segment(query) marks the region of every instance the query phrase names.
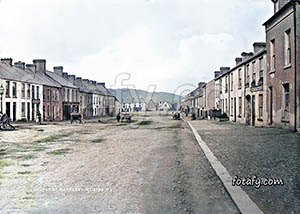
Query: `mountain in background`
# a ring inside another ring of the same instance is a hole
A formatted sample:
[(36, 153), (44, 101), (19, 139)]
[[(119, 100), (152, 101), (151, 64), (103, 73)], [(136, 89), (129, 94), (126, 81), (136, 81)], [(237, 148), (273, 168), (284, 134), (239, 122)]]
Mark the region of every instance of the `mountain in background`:
[(151, 98), (151, 93), (148, 92), (143, 90), (129, 89), (109, 89), (112, 94), (115, 95), (120, 102), (147, 102), (151, 99), (156, 103), (163, 102), (165, 101), (171, 104), (175, 104), (180, 102), (183, 97), (175, 94), (163, 92), (154, 92)]

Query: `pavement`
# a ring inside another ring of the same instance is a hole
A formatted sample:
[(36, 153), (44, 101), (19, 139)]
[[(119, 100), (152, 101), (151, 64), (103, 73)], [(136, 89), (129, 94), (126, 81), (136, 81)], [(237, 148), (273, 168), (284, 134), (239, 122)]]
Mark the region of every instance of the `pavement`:
[[(224, 166), (231, 176), (232, 180), (239, 181), (240, 186), (264, 213), (300, 213), (300, 135), (287, 130), (272, 128), (258, 128), (226, 122), (219, 122), (204, 120), (196, 120), (194, 121), (189, 121), (218, 160)], [(283, 182), (277, 185), (273, 184), (275, 180)], [(267, 185), (263, 184), (264, 179), (269, 179)], [(245, 178), (244, 185), (240, 184), (243, 178)], [(252, 182), (254, 179), (261, 182)]]

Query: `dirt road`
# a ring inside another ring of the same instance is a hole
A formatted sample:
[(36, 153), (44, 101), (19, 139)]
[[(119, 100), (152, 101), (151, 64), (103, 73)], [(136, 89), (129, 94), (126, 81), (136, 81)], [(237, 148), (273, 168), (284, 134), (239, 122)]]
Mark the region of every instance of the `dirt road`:
[(37, 126), (33, 125), (23, 125), (13, 132), (1, 132), (0, 155), (0, 213), (52, 213), (66, 214), (71, 213), (156, 213), (203, 213), (207, 214), (230, 213), (239, 213), (213, 171), (185, 123), (180, 121), (173, 121), (170, 116), (155, 114), (145, 116), (135, 115), (133, 123), (118, 123), (112, 118), (100, 123), (91, 121), (82, 125), (77, 124), (61, 123)]

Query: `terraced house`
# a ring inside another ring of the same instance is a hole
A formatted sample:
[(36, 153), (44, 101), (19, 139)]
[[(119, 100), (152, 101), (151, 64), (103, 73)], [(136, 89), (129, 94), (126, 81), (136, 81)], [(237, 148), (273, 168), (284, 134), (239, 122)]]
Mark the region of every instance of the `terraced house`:
[(267, 72), (266, 79), (268, 87), (267, 92), (268, 105), (265, 110), (268, 120), (268, 124), (272, 126), (285, 127), (295, 130), (300, 129), (300, 60), (299, 56), (300, 46), (300, 10), (299, 1), (277, 0), (273, 0), (274, 6), (274, 15), (268, 20), (264, 24), (266, 32), (267, 56)]
[(0, 66), (0, 87), (2, 92), (1, 96), (0, 111), (7, 114), (13, 121), (22, 120), (30, 121), (31, 120), (35, 120), (37, 111), (41, 112), (42, 115), (43, 113), (42, 109), (43, 105), (43, 84), (49, 83), (42, 75), (34, 73), (29, 69), (25, 69), (25, 63), (19, 62), (12, 65), (13, 61), (10, 57), (5, 59), (1, 59)]
[[(300, 131), (300, 60), (299, 56), (300, 46), (300, 1), (286, 0), (272, 0), (274, 7), (274, 15), (268, 20), (264, 24), (266, 32), (266, 43), (262, 42), (257, 42), (253, 44), (254, 51), (249, 53), (243, 52), (241, 57), (236, 58), (236, 66), (232, 69), (222, 67), (219, 71), (215, 72), (215, 94), (209, 97), (215, 100), (215, 107), (227, 115), (230, 121), (256, 126), (270, 126), (283, 127)], [(197, 89), (186, 96), (182, 102), (182, 106), (195, 108), (199, 105), (197, 99)], [(210, 106), (208, 109), (214, 107)]]

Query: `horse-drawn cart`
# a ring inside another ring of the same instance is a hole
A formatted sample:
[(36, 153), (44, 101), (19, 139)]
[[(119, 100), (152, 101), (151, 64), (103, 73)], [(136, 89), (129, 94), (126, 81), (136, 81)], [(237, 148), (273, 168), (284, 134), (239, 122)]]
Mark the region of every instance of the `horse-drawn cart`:
[(74, 123), (72, 122), (77, 121), (81, 124), (82, 122), (82, 117), (80, 113), (73, 113), (75, 112), (71, 113), (71, 123)]
[(11, 120), (6, 114), (1, 114), (0, 112), (0, 130), (15, 130), (15, 128), (11, 123), (10, 124)]

